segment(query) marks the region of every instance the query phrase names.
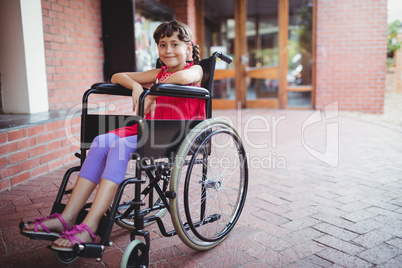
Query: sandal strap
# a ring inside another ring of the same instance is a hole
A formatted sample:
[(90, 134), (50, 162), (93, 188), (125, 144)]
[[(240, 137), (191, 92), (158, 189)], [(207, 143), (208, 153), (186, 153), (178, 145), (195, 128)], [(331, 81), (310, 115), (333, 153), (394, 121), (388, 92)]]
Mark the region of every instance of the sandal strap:
[(56, 213), (55, 213), (51, 215), (46, 217), (37, 217), (34, 222), (35, 224), (34, 228), (34, 232), (37, 232), (38, 228), (38, 225), (42, 227), (47, 233), (49, 233), (51, 232), (42, 222), (51, 219), (58, 218), (63, 225), (66, 231), (67, 230), (69, 229), (67, 224), (61, 215), (62, 214)]
[(79, 232), (77, 229), (76, 230), (74, 225), (71, 229), (64, 231), (60, 237), (66, 239), (67, 239), (74, 245), (77, 243), (75, 242), (82, 243), (82, 241), (78, 238), (75, 235), (79, 233)]
[(82, 224), (75, 225), (70, 229), (63, 232), (62, 233), (61, 238), (68, 239), (74, 246), (77, 242), (82, 244), (83, 243), (80, 239), (76, 237), (76, 235), (85, 231), (87, 231), (90, 235), (92, 239), (92, 243), (96, 243), (97, 242), (97, 238), (96, 236), (85, 223), (80, 223)]
[(60, 221), (63, 225), (65, 229), (66, 230), (70, 229), (69, 228), (66, 222), (62, 216), (60, 215), (62, 214), (56, 213), (52, 214), (51, 216), (55, 215)]
[(81, 229), (82, 231), (86, 230), (90, 235), (92, 239), (92, 242), (95, 243), (97, 242), (97, 237), (90, 229), (85, 223), (82, 223), (77, 226), (77, 227)]
[(37, 217), (36, 219), (35, 217), (34, 224), (35, 224), (34, 227), (34, 232), (37, 232), (38, 230), (38, 225), (42, 227), (47, 233), (50, 233), (50, 231), (42, 222), (46, 220), (48, 218), (42, 217)]

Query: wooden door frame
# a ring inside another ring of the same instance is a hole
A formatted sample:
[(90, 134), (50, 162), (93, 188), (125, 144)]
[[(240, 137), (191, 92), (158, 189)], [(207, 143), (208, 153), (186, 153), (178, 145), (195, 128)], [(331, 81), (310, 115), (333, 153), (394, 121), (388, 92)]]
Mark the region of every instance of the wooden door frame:
[(246, 66), (248, 62), (247, 54), (247, 38), (246, 33), (247, 11), (247, 0), (234, 0), (234, 18), (236, 23), (235, 28), (235, 39), (234, 46), (235, 64), (236, 68), (235, 73), (235, 91), (237, 107), (240, 108), (246, 108), (246, 94), (247, 90), (246, 86)]
[(287, 53), (288, 29), (289, 13), (289, 0), (278, 0), (278, 41), (279, 63), (279, 81), (278, 94), (279, 108), (282, 109), (286, 108), (287, 104), (287, 68), (288, 70), (287, 61), (288, 56)]
[(314, 110), (316, 106), (315, 102), (316, 92), (315, 94), (316, 78), (316, 33), (317, 29), (316, 25), (317, 25), (316, 21), (317, 15), (317, 0), (313, 0), (313, 23), (312, 28), (313, 34), (312, 39), (313, 37), (312, 44), (312, 82), (311, 101), (312, 107)]

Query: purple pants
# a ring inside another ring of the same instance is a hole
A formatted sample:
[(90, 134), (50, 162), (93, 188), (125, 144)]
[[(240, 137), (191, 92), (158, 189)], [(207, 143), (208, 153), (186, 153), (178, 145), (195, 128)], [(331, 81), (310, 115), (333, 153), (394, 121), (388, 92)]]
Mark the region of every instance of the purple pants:
[(92, 143), (86, 158), (81, 168), (79, 175), (84, 178), (98, 184), (102, 178), (113, 182), (119, 184), (124, 180), (127, 168), (128, 161), (130, 160), (131, 155), (136, 151), (137, 143), (137, 135), (121, 138), (117, 135), (113, 133), (108, 133), (97, 136)]

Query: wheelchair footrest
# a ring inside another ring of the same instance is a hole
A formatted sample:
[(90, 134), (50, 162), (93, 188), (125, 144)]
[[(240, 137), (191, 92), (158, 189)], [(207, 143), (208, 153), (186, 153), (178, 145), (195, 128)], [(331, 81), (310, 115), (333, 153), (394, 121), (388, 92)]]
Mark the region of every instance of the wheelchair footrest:
[(96, 244), (89, 244), (91, 243), (85, 244), (76, 244), (73, 246), (73, 250), (76, 255), (81, 257), (88, 258), (102, 258), (105, 247), (104, 245)]
[(104, 245), (96, 244), (78, 244), (78, 243), (73, 246), (72, 251), (61, 251), (54, 249), (53, 249), (51, 245), (48, 245), (47, 248), (58, 253), (63, 254), (70, 254), (70, 255), (75, 257), (92, 258), (96, 258), (101, 259), (103, 255), (105, 247)]

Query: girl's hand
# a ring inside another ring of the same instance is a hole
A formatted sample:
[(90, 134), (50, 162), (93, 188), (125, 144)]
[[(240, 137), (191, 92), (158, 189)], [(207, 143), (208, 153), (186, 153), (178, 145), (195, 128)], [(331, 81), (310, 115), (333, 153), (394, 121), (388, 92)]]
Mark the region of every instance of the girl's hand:
[[(157, 96), (150, 96), (150, 95), (146, 97), (144, 103), (144, 116), (151, 112), (151, 116), (153, 119), (155, 111), (156, 107), (156, 101)], [(134, 89), (133, 92), (132, 97), (133, 95), (133, 110), (135, 113), (135, 115), (138, 115), (138, 111), (139, 105), (138, 105), (140, 97), (143, 91), (142, 90)]]
[(154, 96), (148, 96), (145, 98), (144, 109), (144, 116), (151, 112), (151, 118), (154, 118), (156, 106), (156, 97)]
[(138, 115), (138, 104), (140, 97), (143, 92), (142, 87), (134, 87), (132, 92), (133, 106), (133, 110), (135, 113), (135, 115)]

